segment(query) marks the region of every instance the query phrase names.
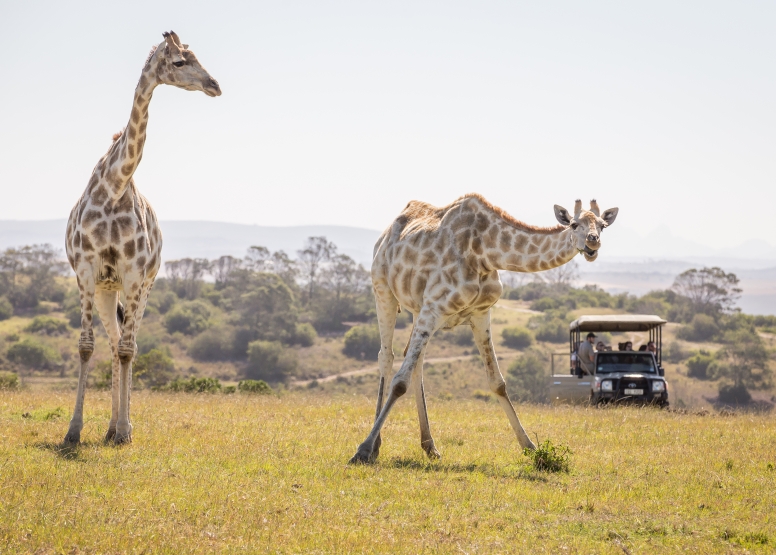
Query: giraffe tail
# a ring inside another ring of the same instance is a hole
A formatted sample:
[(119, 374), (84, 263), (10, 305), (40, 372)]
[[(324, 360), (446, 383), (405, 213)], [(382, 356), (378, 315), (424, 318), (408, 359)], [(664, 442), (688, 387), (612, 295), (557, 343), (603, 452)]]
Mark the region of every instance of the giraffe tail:
[(117, 302), (117, 319), (118, 323), (121, 327), (122, 323), (123, 325), (125, 313), (124, 307), (121, 302)]

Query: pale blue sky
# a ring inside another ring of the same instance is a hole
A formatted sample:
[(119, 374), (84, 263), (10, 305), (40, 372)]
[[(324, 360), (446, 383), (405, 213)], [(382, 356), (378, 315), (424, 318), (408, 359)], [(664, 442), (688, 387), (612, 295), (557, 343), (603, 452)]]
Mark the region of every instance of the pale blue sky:
[(620, 206), (618, 224), (643, 233), (665, 224), (677, 237), (725, 248), (757, 237), (776, 245), (770, 215), (776, 196), (776, 2), (325, 2), (0, 2), (0, 68), (5, 81), (0, 89), (0, 219), (45, 219), (66, 217), (112, 137), (128, 120), (133, 91), (148, 51), (166, 29), (175, 30), (222, 86), (223, 96), (216, 98), (166, 87), (157, 88), (152, 105), (147, 147), (135, 180), (163, 220), (201, 219), (270, 225), (334, 224), (383, 229), (411, 198), (444, 205), (463, 193), (475, 190), (530, 224), (553, 225), (553, 203), (571, 207), (575, 198), (597, 197), (604, 207)]

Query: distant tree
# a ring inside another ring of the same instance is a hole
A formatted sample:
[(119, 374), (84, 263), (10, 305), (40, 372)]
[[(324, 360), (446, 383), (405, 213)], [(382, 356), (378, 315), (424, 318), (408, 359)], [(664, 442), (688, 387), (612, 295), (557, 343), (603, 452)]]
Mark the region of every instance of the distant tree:
[(0, 321), (8, 319), (12, 317), (14, 313), (13, 306), (8, 299), (4, 296), (0, 296)]
[(248, 345), (248, 363), (245, 372), (246, 377), (259, 380), (276, 381), (283, 381), (293, 374), (297, 366), (297, 361), (295, 352), (284, 348), (280, 342), (264, 341), (254, 341)]
[(522, 350), (532, 345), (533, 343), (533, 336), (529, 330), (521, 327), (507, 327), (502, 330), (502, 338), (503, 344), (511, 348)]
[(184, 259), (168, 261), (165, 264), (165, 270), (171, 286), (180, 298), (194, 299), (199, 295), (202, 285), (202, 278), (210, 270), (210, 262), (206, 259), (194, 258), (184, 258)]
[(561, 291), (568, 289), (579, 279), (579, 270), (578, 263), (572, 259), (571, 261), (558, 267), (535, 274), (535, 276), (543, 281), (553, 289)]
[(735, 304), (740, 297), (742, 291), (738, 286), (739, 280), (735, 274), (725, 272), (719, 267), (705, 268), (699, 269), (689, 269), (676, 277), (671, 289), (678, 294), (688, 299), (696, 313), (703, 313), (711, 315), (735, 311)]
[(263, 246), (249, 246), (244, 262), (244, 266), (248, 269), (257, 272), (264, 272), (268, 271), (268, 265), (271, 255), (270, 250)]
[(308, 287), (308, 302), (312, 301), (315, 290), (315, 286), (319, 277), (319, 273), (323, 264), (331, 259), (336, 253), (336, 246), (324, 237), (309, 237), (307, 241), (304, 249), (298, 251), (298, 260), (302, 270), (303, 275)]
[(167, 353), (160, 349), (153, 349), (146, 353), (138, 356), (133, 363), (133, 379), (137, 379), (142, 386), (147, 387), (157, 387), (162, 386), (169, 382), (173, 376), (175, 370), (173, 361)]
[(710, 373), (715, 366), (714, 372), (716, 377), (721, 377), (731, 382), (737, 392), (743, 389), (752, 390), (769, 389), (773, 386), (772, 371), (769, 367), (769, 353), (757, 332), (751, 329), (741, 329), (734, 331), (730, 331), (725, 334), (724, 339), (726, 346), (718, 353), (717, 358), (722, 364), (713, 363), (709, 368)]
[(8, 360), (31, 370), (49, 370), (62, 363), (60, 354), (54, 349), (46, 344), (31, 338), (26, 338), (19, 342), (14, 344), (8, 349), (7, 354)]
[(65, 294), (65, 288), (55, 279), (67, 272), (67, 263), (63, 260), (62, 253), (49, 244), (42, 244), (6, 249), (0, 256), (0, 294), (6, 297), (15, 308), (31, 308), (37, 306), (41, 300), (47, 300), (61, 302)]
[(377, 360), (381, 345), (380, 335), (377, 326), (365, 325), (359, 325), (351, 328), (344, 336), (344, 344), (343, 353), (350, 357), (368, 360)]
[(206, 302), (198, 299), (196, 300), (184, 302), (177, 305), (166, 314), (164, 322), (168, 332), (172, 333), (176, 332), (180, 332), (187, 335), (192, 335), (197, 334), (207, 329), (210, 325), (209, 319), (211, 315), (211, 310)]
[(270, 264), (273, 273), (277, 274), (288, 286), (295, 286), (297, 278), (299, 274), (299, 269), (296, 261), (292, 260), (284, 251), (280, 250), (273, 253), (270, 260)]
[(209, 264), (210, 272), (214, 278), (217, 286), (223, 286), (230, 278), (234, 271), (240, 268), (242, 264), (242, 260), (228, 255), (220, 257)]
[(548, 368), (548, 360), (547, 355), (533, 348), (514, 361), (507, 370), (510, 380), (508, 386), (508, 390), (511, 397), (521, 402), (543, 403), (548, 401), (549, 391)]

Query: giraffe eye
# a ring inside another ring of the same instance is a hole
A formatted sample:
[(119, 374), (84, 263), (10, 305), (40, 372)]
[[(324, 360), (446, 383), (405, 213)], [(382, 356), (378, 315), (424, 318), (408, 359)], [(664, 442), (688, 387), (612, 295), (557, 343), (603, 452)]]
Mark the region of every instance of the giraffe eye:
[(177, 61), (173, 62), (173, 65), (178, 68), (183, 66), (184, 64), (184, 62), (182, 61)]

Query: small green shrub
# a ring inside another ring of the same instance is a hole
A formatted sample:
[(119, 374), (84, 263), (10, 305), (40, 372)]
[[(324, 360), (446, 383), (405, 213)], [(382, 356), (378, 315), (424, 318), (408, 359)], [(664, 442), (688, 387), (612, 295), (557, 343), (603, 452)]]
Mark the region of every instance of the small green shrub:
[(55, 335), (66, 334), (68, 331), (68, 322), (59, 319), (43, 315), (45, 316), (36, 316), (29, 325), (25, 327), (25, 331), (38, 334), (47, 335)]
[(8, 360), (26, 367), (30, 369), (41, 370), (50, 369), (62, 363), (62, 361), (59, 353), (51, 347), (33, 338), (27, 338), (15, 344), (8, 348), (7, 355)]
[(542, 297), (532, 302), (530, 306), (531, 310), (539, 311), (540, 312), (544, 312), (558, 308), (562, 303), (557, 299), (550, 297)]
[(525, 349), (533, 344), (533, 336), (529, 330), (519, 327), (510, 327), (502, 329), (502, 340), (504, 345), (514, 349)]
[(228, 385), (230, 386), (224, 386), (222, 389), (223, 394), (232, 394), (236, 393), (237, 389), (237, 387), (233, 385)]
[(487, 402), (491, 401), (493, 399), (493, 395), (489, 392), (481, 389), (475, 389), (472, 394), (475, 399), (481, 400)]
[(301, 347), (309, 347), (314, 345), (317, 335), (315, 328), (309, 323), (297, 323), (295, 328), (294, 339), (294, 343), (298, 343)]
[(12, 317), (14, 313), (13, 306), (8, 299), (4, 296), (0, 296), (0, 321), (8, 319)]
[(474, 346), (474, 340), (471, 328), (467, 325), (463, 325), (455, 327), (451, 330), (439, 330), (442, 332), (441, 339), (459, 346)]
[(0, 390), (10, 390), (15, 389), (19, 387), (19, 381), (18, 376), (16, 373), (4, 371), (0, 371)]
[(688, 376), (697, 379), (711, 379), (712, 377), (708, 372), (710, 364), (714, 361), (714, 357), (709, 352), (702, 350), (687, 360)]
[(216, 393), (220, 391), (222, 387), (218, 379), (212, 378), (202, 378), (192, 377), (188, 379), (177, 378), (163, 386), (155, 389), (162, 391), (197, 393)]
[(284, 349), (282, 344), (278, 341), (254, 341), (248, 345), (248, 363), (245, 373), (246, 377), (253, 379), (260, 379), (274, 381), (281, 381), (287, 378), (296, 370), (297, 365), (296, 352)]
[(559, 318), (554, 318), (540, 325), (535, 334), (536, 340), (554, 343), (564, 343), (568, 341), (569, 335), (569, 329), (568, 324)]
[(749, 404), (752, 399), (751, 395), (746, 387), (742, 385), (721, 384), (719, 388), (718, 402), (730, 405), (742, 405)]
[(677, 337), (688, 341), (699, 342), (710, 340), (720, 332), (719, 327), (714, 318), (705, 314), (696, 314), (690, 323), (682, 326), (677, 331)]
[(380, 335), (377, 326), (367, 325), (359, 325), (351, 328), (344, 336), (344, 344), (343, 353), (350, 357), (365, 360), (377, 360), (381, 345)]
[(189, 335), (193, 335), (202, 332), (210, 326), (209, 319), (211, 315), (211, 311), (206, 302), (199, 300), (185, 302), (177, 305), (169, 311), (165, 317), (165, 326), (169, 333), (180, 332)]
[(171, 378), (175, 370), (173, 361), (166, 352), (160, 349), (152, 349), (147, 353), (137, 356), (133, 364), (133, 378), (137, 378), (141, 385), (148, 387), (158, 387), (167, 383)]
[(556, 473), (559, 472), (569, 472), (570, 464), (570, 456), (572, 452), (568, 446), (556, 446), (552, 444), (551, 440), (548, 439), (538, 445), (535, 450), (524, 449), (524, 453), (531, 461), (532, 465), (536, 470)]
[(238, 383), (237, 388), (240, 393), (259, 394), (271, 394), (273, 389), (263, 380), (253, 380), (249, 379), (247, 380), (243, 380)]
[(228, 360), (231, 356), (232, 352), (231, 345), (231, 339), (229, 336), (228, 330), (222, 327), (215, 327), (206, 330), (195, 337), (192, 341), (188, 349), (188, 354), (197, 361), (219, 361)]
[(535, 349), (531, 349), (511, 363), (507, 371), (510, 378), (508, 385), (508, 392), (511, 397), (521, 402), (545, 403), (549, 398), (548, 361), (546, 355)]

